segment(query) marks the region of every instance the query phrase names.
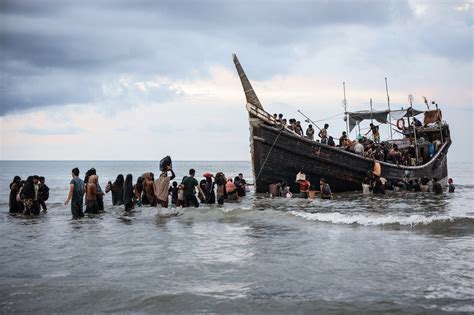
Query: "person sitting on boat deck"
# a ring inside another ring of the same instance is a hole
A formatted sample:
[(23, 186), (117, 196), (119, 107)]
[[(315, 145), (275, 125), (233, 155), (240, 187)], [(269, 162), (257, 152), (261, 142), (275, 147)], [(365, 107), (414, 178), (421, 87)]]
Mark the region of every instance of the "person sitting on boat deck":
[(373, 158), (380, 161), (384, 161), (384, 154), (383, 150), (382, 145), (379, 144), (376, 148), (374, 152), (373, 153)]
[(443, 190), (441, 184), (439, 183), (437, 178), (435, 176), (432, 180), (433, 184), (433, 192), (438, 195), (443, 194)]
[(377, 126), (372, 123), (370, 123), (370, 129), (364, 134), (366, 135), (370, 132), (372, 132), (373, 137), (373, 141), (376, 143), (379, 143), (380, 141), (380, 139), (379, 126)]
[(278, 117), (276, 113), (273, 114), (273, 118), (277, 123), (278, 121)]
[(400, 151), (399, 150), (397, 145), (395, 143), (392, 148), (390, 150), (388, 154), (388, 161), (392, 162), (390, 163), (400, 164), (401, 158), (402, 156)]
[(448, 192), (450, 193), (454, 193), (455, 191), (455, 186), (453, 182), (453, 180), (454, 179), (450, 178), (448, 180)]
[(429, 180), (425, 175), (421, 180), (421, 182), (420, 186), (421, 192), (429, 192)]
[(282, 122), (283, 118), (283, 114), (281, 112), (278, 116), (278, 122)]
[(47, 201), (49, 198), (49, 187), (46, 185), (44, 176), (40, 176), (39, 179), (38, 199), (39, 204), (41, 207), (43, 212), (47, 212), (47, 207), (45, 201)]
[(328, 133), (327, 131), (329, 126), (330, 125), (326, 123), (323, 129), (321, 129), (318, 135), (321, 139), (321, 143), (323, 144), (327, 144), (328, 137)]
[(329, 135), (327, 144), (330, 146), (335, 147), (336, 145), (334, 140), (332, 136), (330, 136)]
[(204, 194), (201, 189), (198, 182), (195, 178), (195, 170), (190, 168), (189, 172), (189, 176), (183, 179), (182, 183), (184, 187), (184, 207), (188, 207), (192, 204), (193, 204), (195, 208), (199, 207), (199, 203), (197, 198), (195, 194), (196, 190), (196, 186), (199, 192), (204, 195)]
[(333, 199), (332, 191), (331, 190), (329, 185), (324, 178), (321, 178), (320, 181), (320, 187), (321, 199)]
[(99, 208), (97, 202), (97, 182), (98, 180), (97, 175), (90, 175), (88, 178), (88, 182), (86, 188), (86, 208), (85, 213), (98, 214), (99, 214)]
[(358, 139), (360, 140), (356, 141), (353, 148), (354, 152), (355, 153), (362, 156), (364, 155), (364, 147), (362, 143), (362, 139)]
[(9, 187), (10, 187), (9, 202), (9, 213), (21, 213), (20, 209), (21, 209), (19, 201), (17, 201), (17, 195), (19, 194), (20, 188), (20, 184), (21, 180), (20, 176), (15, 176), (12, 182)]
[(407, 191), (412, 192), (414, 188), (413, 189), (414, 185), (414, 181), (411, 179), (409, 179), (406, 185), (406, 189)]
[[(167, 165), (161, 173), (158, 178), (155, 182), (154, 189), (154, 193), (157, 200), (163, 208), (167, 208), (168, 206), (169, 200), (168, 202), (170, 181), (174, 179), (176, 177), (175, 174), (170, 165)], [(168, 171), (171, 172), (171, 176), (168, 176)]]
[(70, 182), (70, 186), (68, 196), (64, 204), (66, 207), (70, 200), (71, 202), (71, 211), (73, 219), (77, 219), (83, 217), (84, 217), (83, 208), (83, 200), (85, 188), (84, 181), (79, 178), (79, 170), (77, 167), (71, 170), (72, 178)]
[(351, 142), (347, 135), (346, 131), (344, 131), (343, 130), (342, 135), (339, 139), (339, 146), (345, 149), (351, 146)]
[(287, 124), (287, 119), (282, 119), (280, 124), (282, 124), (280, 125), (284, 128), (288, 127)]
[(411, 117), (413, 118), (412, 126), (413, 125), (416, 127), (420, 127), (422, 126), (422, 122), (415, 117)]
[(229, 178), (225, 186), (227, 194), (227, 199), (230, 200), (238, 200), (239, 198), (237, 191), (237, 189), (231, 178)]
[(130, 211), (134, 208), (136, 196), (134, 192), (133, 185), (133, 179), (132, 174), (127, 174), (123, 187), (123, 196), (122, 198), (125, 209), (126, 212)]
[(310, 124), (306, 130), (306, 138), (311, 139), (309, 140), (314, 140), (314, 136), (315, 130), (314, 130), (312, 125)]
[(421, 191), (420, 182), (419, 184), (419, 179), (417, 178), (414, 179), (413, 188), (413, 192), (419, 192)]

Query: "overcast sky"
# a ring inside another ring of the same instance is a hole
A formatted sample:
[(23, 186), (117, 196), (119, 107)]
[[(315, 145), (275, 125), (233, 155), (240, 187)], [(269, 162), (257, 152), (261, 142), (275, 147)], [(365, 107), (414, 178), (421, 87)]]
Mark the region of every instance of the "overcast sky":
[(298, 108), (321, 124), (330, 123), (330, 135), (338, 136), (345, 127), (342, 117), (328, 118), (342, 113), (342, 82), (346, 81), (349, 110), (368, 109), (372, 97), (375, 109), (386, 109), (385, 76), (388, 80), (392, 108), (408, 107), (408, 94), (414, 95), (415, 107), (424, 110), (422, 95), (438, 103), (451, 127), (454, 143), (450, 153), (450, 161), (473, 161), (473, 1), (455, 1), (249, 1), (13, 1), (1, 0), (0, 5), (0, 41), (1, 53), (0, 106), (1, 159), (84, 159), (160, 160), (166, 154), (178, 160), (246, 160), (250, 159), (248, 125), (244, 93), (232, 62), (232, 52), (237, 54), (265, 109), (303, 120), (297, 112)]

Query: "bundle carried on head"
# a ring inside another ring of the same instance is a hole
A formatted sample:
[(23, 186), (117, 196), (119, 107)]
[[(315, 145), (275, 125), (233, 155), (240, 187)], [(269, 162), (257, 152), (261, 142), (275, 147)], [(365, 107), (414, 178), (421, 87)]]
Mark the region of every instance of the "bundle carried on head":
[(168, 165), (171, 169), (172, 165), (172, 161), (170, 156), (166, 156), (160, 161), (159, 165), (160, 171), (164, 171), (167, 170)]

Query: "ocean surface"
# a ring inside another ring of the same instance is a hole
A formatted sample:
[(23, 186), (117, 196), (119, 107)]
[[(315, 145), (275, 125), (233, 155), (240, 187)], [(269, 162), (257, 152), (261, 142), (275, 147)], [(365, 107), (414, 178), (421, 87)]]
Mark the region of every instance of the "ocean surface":
[[(334, 200), (273, 199), (251, 193), (239, 203), (179, 210), (141, 207), (126, 215), (123, 208), (111, 206), (111, 195), (105, 195), (106, 212), (93, 218), (71, 220), (70, 207), (64, 207), (72, 167), (79, 166), (82, 178), (87, 168), (96, 167), (102, 188), (119, 174), (133, 173), (134, 178), (147, 171), (158, 173), (158, 162), (91, 161), (71, 162), (15, 162), (1, 161), (0, 166), (0, 313), (136, 312), (143, 313), (171, 312), (256, 313), (444, 313), (474, 313), (474, 175), (472, 163), (449, 163), (449, 173), (456, 185), (456, 193), (442, 195), (390, 192), (384, 196), (363, 196), (360, 192), (336, 194)], [(49, 212), (36, 218), (13, 217), (8, 214), (8, 186), (15, 174), (23, 178), (35, 174), (45, 176), (50, 189)], [(173, 162), (179, 180), (192, 166), (198, 173), (221, 171), (234, 177), (240, 172), (252, 183), (251, 167), (248, 162)]]

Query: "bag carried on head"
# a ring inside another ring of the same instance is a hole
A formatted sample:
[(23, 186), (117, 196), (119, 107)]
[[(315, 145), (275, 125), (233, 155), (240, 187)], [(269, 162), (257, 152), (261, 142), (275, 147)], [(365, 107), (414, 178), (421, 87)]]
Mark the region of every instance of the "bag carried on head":
[(165, 157), (160, 161), (159, 165), (160, 171), (164, 171), (165, 170), (167, 166), (172, 166), (172, 161), (170, 157), (171, 156), (167, 156)]

